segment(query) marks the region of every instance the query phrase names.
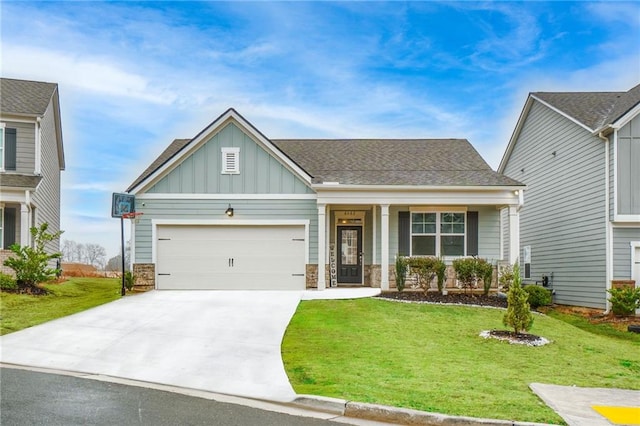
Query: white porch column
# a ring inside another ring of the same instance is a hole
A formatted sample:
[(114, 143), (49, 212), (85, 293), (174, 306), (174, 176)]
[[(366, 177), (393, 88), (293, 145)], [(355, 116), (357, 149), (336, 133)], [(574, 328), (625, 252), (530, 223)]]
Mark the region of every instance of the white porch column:
[(30, 218), (30, 209), (26, 203), (21, 203), (20, 231), (20, 246), (30, 246), (31, 241), (30, 226), (31, 221)]
[(389, 290), (389, 204), (380, 205), (381, 209), (381, 290)]
[(318, 255), (317, 288), (319, 290), (325, 290), (326, 286), (326, 274), (325, 270), (326, 258), (326, 204), (318, 204), (318, 230), (317, 234), (318, 242)]
[(509, 258), (508, 260), (510, 264), (514, 264), (519, 261), (520, 248), (519, 219), (519, 214), (517, 206), (509, 206)]

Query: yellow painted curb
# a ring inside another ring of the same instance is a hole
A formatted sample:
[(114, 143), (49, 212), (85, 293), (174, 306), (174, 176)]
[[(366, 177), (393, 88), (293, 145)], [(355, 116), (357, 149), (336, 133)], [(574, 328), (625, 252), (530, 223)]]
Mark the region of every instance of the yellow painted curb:
[(622, 425), (640, 425), (640, 407), (628, 407), (606, 406), (591, 406), (594, 410), (603, 416), (608, 420), (615, 424)]

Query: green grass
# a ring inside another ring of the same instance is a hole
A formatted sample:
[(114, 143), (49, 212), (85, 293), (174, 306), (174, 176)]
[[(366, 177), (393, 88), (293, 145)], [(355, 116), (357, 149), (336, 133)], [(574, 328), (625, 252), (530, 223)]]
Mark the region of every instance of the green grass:
[(37, 296), (23, 295), (0, 292), (0, 335), (6, 334), (85, 310), (120, 298), (120, 283), (119, 279), (99, 278), (72, 278), (60, 284), (51, 284), (43, 286), (51, 293), (44, 296)]
[(626, 331), (627, 324), (623, 324), (616, 327), (614, 325), (607, 323), (592, 323), (585, 317), (576, 313), (566, 313), (551, 309), (550, 309), (545, 313), (551, 317), (562, 321), (572, 325), (582, 330), (595, 334), (633, 342), (640, 343), (640, 334), (632, 333)]
[(552, 344), (540, 347), (529, 347), (478, 337), (480, 331), (502, 327), (503, 311), (495, 309), (395, 303), (375, 298), (343, 301), (306, 301), (301, 303), (286, 332), (282, 349), (286, 370), (296, 393), (313, 394), (449, 414), (523, 421), (563, 423), (559, 417), (530, 391), (528, 385), (533, 382), (567, 385), (640, 389), (640, 342), (625, 340), (594, 334), (553, 318), (536, 314), (532, 332), (552, 340)]

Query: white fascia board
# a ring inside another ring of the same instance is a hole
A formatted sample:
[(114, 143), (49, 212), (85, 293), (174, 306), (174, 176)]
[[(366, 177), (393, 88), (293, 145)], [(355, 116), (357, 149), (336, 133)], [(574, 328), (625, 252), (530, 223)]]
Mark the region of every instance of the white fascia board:
[(527, 189), (526, 185), (486, 186), (429, 186), (407, 185), (331, 185), (315, 184), (311, 187), (319, 194), (323, 192), (349, 191), (356, 192), (360, 191), (369, 193), (382, 191), (387, 192), (460, 192), (470, 191), (493, 192), (505, 190), (510, 191), (517, 191)]
[(233, 225), (234, 226), (253, 226), (257, 225), (262, 226), (281, 226), (285, 225), (292, 226), (308, 226), (311, 222), (306, 219), (293, 219), (289, 220), (285, 219), (279, 220), (251, 220), (235, 219), (229, 218), (228, 220), (222, 219), (214, 219), (210, 220), (204, 219), (151, 219), (152, 226), (165, 225), (200, 225), (223, 226)]
[(615, 129), (619, 129), (627, 124), (632, 120), (639, 114), (640, 114), (640, 103), (638, 103), (638, 104), (625, 114), (619, 119), (613, 123), (611, 124), (611, 128)]
[(190, 155), (203, 144), (210, 139), (211, 136), (222, 129), (231, 121), (238, 125), (258, 143), (262, 146), (309, 185), (311, 185), (311, 176), (294, 163), (278, 149), (250, 123), (248, 122), (233, 109), (229, 109), (200, 132), (176, 155), (155, 171), (131, 190), (131, 193), (137, 194), (143, 192), (155, 183), (177, 164), (181, 162)]
[(34, 191), (34, 188), (11, 188), (3, 187), (0, 193), (0, 199), (5, 203), (22, 203), (26, 202), (27, 191)]
[(2, 114), (0, 116), (0, 120), (4, 121), (24, 123), (35, 123), (40, 116), (39, 115), (25, 114), (18, 114), (12, 115)]
[(533, 102), (531, 95), (529, 95), (521, 112), (513, 132), (499, 166), (497, 170), (499, 173), (503, 173), (520, 133), (530, 109)]
[(473, 205), (519, 206), (520, 198), (513, 190), (489, 191), (463, 191), (378, 191), (365, 192), (341, 191), (319, 192), (317, 202), (320, 204), (378, 205), (383, 204), (398, 205)]
[(592, 133), (596, 130), (590, 128), (583, 123), (559, 109), (544, 101), (534, 95), (530, 95), (532, 98), (559, 114), (578, 125), (591, 133)]
[(211, 194), (206, 193), (198, 194), (172, 193), (144, 193), (136, 196), (136, 200), (168, 200), (172, 199), (181, 200), (314, 200), (317, 198), (317, 194), (219, 194), (221, 193)]

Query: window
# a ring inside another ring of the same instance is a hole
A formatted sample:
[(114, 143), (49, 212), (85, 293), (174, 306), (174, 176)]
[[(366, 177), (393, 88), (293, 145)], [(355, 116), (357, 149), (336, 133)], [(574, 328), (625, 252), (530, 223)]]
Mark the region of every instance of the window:
[(221, 147), (222, 159), (221, 174), (239, 174), (239, 156), (240, 148), (228, 147)]
[(15, 128), (5, 128), (4, 123), (0, 123), (0, 170), (16, 170), (16, 145), (17, 141)]
[(442, 256), (465, 256), (465, 224), (466, 214), (463, 212), (444, 212), (440, 213), (430, 212), (415, 212), (411, 214), (411, 255)]

